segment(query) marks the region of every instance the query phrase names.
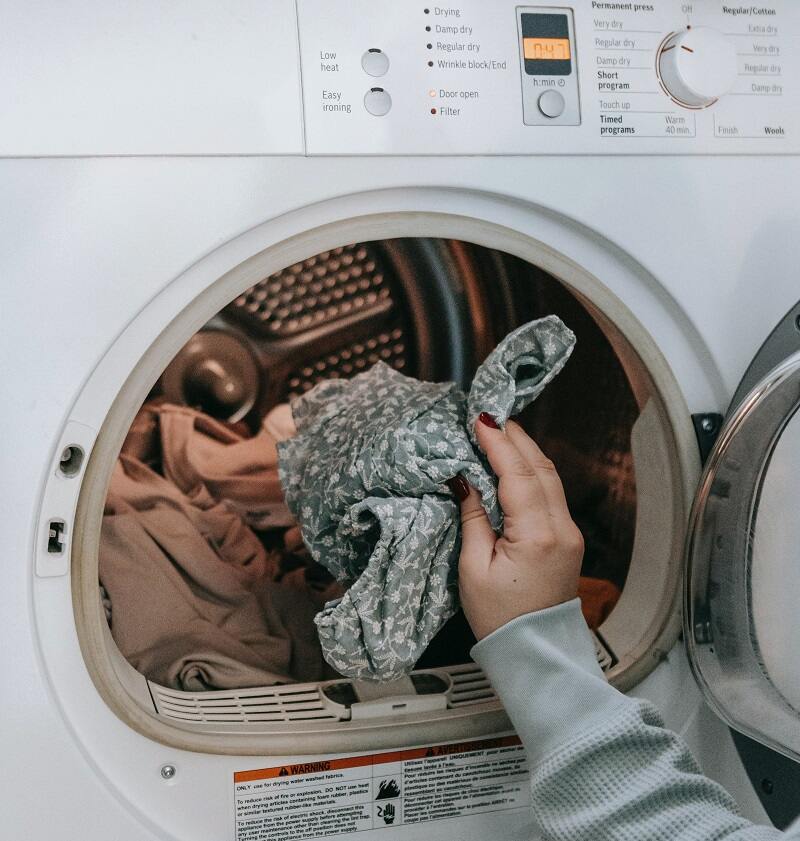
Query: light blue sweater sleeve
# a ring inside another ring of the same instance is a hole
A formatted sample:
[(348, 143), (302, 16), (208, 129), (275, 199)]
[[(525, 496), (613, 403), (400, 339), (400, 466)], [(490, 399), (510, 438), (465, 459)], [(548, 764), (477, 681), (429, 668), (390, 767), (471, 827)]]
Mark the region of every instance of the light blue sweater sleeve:
[(665, 728), (659, 713), (651, 703), (625, 696), (609, 685), (598, 665), (591, 636), (581, 614), (579, 599), (516, 618), (478, 643), (471, 653), (489, 678), (525, 746), (530, 760), (533, 813), (547, 841), (767, 841), (800, 839), (800, 832), (793, 827), (785, 834), (773, 828), (755, 825), (738, 815), (734, 801), (721, 786), (702, 775), (688, 749), (678, 736)]

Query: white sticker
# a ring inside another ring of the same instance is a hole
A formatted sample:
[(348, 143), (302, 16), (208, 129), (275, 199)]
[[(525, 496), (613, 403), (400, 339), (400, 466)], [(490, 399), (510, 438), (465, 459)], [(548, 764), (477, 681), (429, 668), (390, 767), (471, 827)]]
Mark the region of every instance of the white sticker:
[(234, 774), (236, 841), (303, 841), (356, 832), (479, 814), (530, 806), (527, 759), (518, 737), (511, 736), (461, 743), (440, 745), (238, 772)]

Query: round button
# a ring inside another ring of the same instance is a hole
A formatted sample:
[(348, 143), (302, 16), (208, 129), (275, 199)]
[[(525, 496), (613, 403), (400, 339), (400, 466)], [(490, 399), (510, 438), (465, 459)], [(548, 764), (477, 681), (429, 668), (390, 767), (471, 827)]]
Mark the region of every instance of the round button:
[(544, 116), (551, 118), (555, 118), (559, 116), (563, 113), (565, 106), (565, 101), (563, 96), (557, 90), (549, 89), (544, 92), (539, 96), (538, 103), (539, 109)]
[(362, 69), (369, 75), (375, 77), (383, 76), (389, 70), (389, 60), (386, 54), (377, 48), (372, 48), (363, 54), (361, 61)]
[(382, 88), (372, 88), (364, 95), (364, 108), (371, 114), (375, 116), (383, 116), (388, 113), (391, 108), (392, 103), (390, 95)]

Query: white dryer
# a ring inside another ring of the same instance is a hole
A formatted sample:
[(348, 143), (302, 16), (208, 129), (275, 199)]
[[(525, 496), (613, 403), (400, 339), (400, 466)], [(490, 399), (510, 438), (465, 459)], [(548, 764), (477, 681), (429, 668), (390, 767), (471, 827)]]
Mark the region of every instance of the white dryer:
[[(465, 627), (453, 627), (407, 680), (377, 690), (342, 680), (190, 693), (159, 685), (132, 667), (115, 646), (98, 593), (98, 548), (109, 475), (137, 410), (152, 393), (201, 406), (230, 421), (247, 420), (327, 376), (347, 376), (381, 358), (418, 376), (465, 380), (490, 345), (523, 318), (553, 310), (577, 328), (579, 350), (564, 379), (525, 422), (550, 447), (591, 545), (592, 569), (620, 585), (620, 600), (595, 631), (599, 660), (616, 687), (654, 700), (711, 775), (730, 789), (749, 818), (783, 822), (793, 810), (785, 790), (800, 753), (796, 609), (798, 402), (800, 371), (800, 161), (800, 7), (788, 0), (749, 5), (661, 0), (543, 6), (463, 0), (447, 4), (301, 0), (7, 4), (0, 47), (0, 208), (2, 212), (3, 484), (2, 809), (5, 827), (25, 838), (208, 839), (472, 839), (533, 837), (523, 752), (491, 687), (469, 657)], [(768, 746), (762, 754), (740, 735), (738, 750), (728, 725)]]

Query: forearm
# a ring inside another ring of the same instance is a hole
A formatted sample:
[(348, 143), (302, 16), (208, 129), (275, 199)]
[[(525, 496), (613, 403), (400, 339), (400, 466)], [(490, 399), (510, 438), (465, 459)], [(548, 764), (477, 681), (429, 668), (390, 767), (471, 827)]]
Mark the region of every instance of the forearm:
[(596, 661), (592, 640), (580, 613), (579, 601), (575, 601), (517, 618), (474, 646), (473, 657), (489, 676), (527, 750), (530, 759), (534, 814), (548, 841), (713, 841), (768, 841), (785, 837), (775, 829), (754, 825), (740, 817), (730, 796), (718, 785), (702, 775), (684, 743), (665, 728), (653, 705), (624, 696), (608, 685)]

